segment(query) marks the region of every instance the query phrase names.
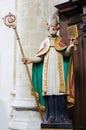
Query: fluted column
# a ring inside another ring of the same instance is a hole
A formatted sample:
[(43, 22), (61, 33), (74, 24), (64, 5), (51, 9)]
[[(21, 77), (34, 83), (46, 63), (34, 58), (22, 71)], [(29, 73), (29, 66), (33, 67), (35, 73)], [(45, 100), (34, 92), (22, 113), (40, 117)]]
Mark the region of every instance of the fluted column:
[[(17, 19), (17, 29), (22, 45), (22, 47), (24, 51), (26, 57), (33, 57), (36, 52), (42, 40), (44, 40), (45, 37), (47, 37), (47, 25), (46, 27), (47, 19), (48, 19), (51, 12), (52, 7), (51, 0), (46, 1), (46, 0), (41, 1), (35, 0), (18, 0), (17, 7), (16, 15)], [(15, 41), (15, 63), (14, 73), (15, 75), (15, 89), (12, 94), (13, 94), (14, 98), (14, 103), (13, 101), (11, 107), (12, 105), (13, 110), (11, 114), (12, 117), (9, 126), (9, 128), (13, 130), (34, 130), (35, 127), (35, 130), (39, 130), (41, 121), (40, 115), (38, 111), (34, 111), (34, 107), (35, 109), (37, 107), (36, 102), (34, 96), (31, 95), (31, 89), (30, 82), (28, 78), (27, 73), (25, 69), (25, 67), (21, 60), (22, 58), (21, 52), (17, 41)], [(28, 65), (31, 74), (31, 70), (32, 66), (30, 65)]]

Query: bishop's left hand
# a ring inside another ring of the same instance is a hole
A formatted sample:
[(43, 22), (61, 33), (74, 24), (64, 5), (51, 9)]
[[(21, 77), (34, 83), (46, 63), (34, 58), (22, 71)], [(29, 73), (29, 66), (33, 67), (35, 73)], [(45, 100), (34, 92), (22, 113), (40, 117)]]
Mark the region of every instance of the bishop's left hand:
[(74, 39), (70, 40), (70, 46), (72, 50), (73, 48), (76, 52), (77, 49), (77, 46), (76, 45), (78, 44), (78, 40), (77, 39)]
[(70, 45), (73, 44), (75, 45), (78, 44), (78, 40), (76, 39), (71, 39), (70, 41)]

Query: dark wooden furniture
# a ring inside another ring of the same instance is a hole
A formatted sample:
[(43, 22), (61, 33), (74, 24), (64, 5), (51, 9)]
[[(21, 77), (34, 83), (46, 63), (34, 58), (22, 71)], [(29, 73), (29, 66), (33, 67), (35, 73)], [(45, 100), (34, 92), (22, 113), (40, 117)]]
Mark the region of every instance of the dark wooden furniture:
[(63, 4), (57, 5), (55, 7), (59, 9), (59, 13), (61, 22), (61, 35), (65, 40), (68, 44), (69, 41), (67, 37), (68, 37), (67, 31), (67, 27), (71, 25), (77, 24), (79, 31), (79, 43), (77, 47), (77, 51), (74, 52), (74, 64), (75, 82), (75, 105), (71, 112), (72, 113), (73, 123), (73, 130), (86, 130), (86, 0), (70, 0), (70, 1)]

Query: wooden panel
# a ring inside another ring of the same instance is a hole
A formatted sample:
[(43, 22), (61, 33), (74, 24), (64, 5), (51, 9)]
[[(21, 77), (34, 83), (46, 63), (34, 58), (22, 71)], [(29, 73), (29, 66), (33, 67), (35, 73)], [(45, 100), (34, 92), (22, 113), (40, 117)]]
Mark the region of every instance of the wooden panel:
[[(72, 117), (71, 115), (73, 122), (73, 130), (86, 130), (86, 16), (84, 17), (84, 16), (86, 13), (86, 0), (80, 1), (82, 0), (72, 0), (72, 1), (68, 3), (64, 3), (64, 5), (60, 5), (56, 7), (61, 11), (59, 11), (60, 15), (61, 23), (61, 35), (65, 40), (68, 44), (68, 41), (67, 26), (71, 25), (76, 24), (78, 25), (79, 33), (79, 43), (77, 47), (77, 51), (75, 51), (73, 55), (74, 62), (74, 66), (75, 82), (75, 105), (73, 109), (71, 109), (72, 111)], [(78, 14), (77, 12), (78, 10)], [(83, 17), (81, 17), (82, 15)]]
[[(85, 55), (86, 51), (85, 53), (86, 46), (84, 37), (82, 37), (82, 35), (81, 35), (79, 39), (79, 43), (77, 52), (75, 52), (74, 57), (74, 64), (75, 80), (75, 106), (74, 121), (74, 127), (75, 129), (73, 130), (86, 130), (86, 119), (85, 121), (86, 117), (86, 110), (85, 112), (86, 108), (86, 79), (85, 81), (86, 75), (86, 59), (85, 57), (86, 53)], [(83, 34), (82, 30), (81, 33), (81, 34)]]

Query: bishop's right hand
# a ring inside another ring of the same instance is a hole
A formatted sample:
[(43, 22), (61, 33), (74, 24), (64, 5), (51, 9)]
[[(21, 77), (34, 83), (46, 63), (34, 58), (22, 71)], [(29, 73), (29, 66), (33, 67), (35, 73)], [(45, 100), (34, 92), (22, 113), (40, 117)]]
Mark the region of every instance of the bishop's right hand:
[(23, 57), (25, 58), (22, 58), (22, 62), (25, 64), (29, 64), (32, 63), (32, 59), (27, 58)]

